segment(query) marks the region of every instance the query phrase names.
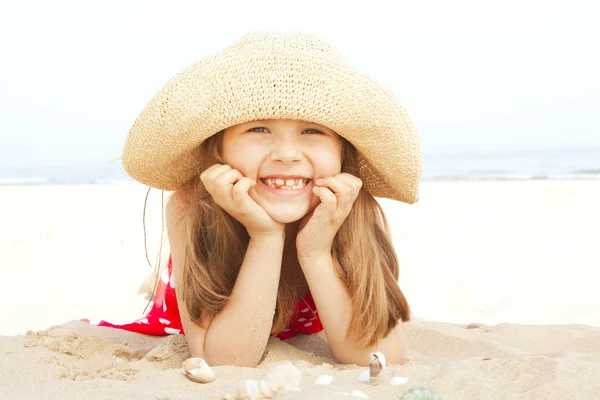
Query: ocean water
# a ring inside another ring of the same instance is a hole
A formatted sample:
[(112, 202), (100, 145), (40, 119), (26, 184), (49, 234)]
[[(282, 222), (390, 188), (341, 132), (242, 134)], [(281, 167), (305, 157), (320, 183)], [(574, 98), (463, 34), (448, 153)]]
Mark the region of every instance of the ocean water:
[[(508, 180), (551, 179), (600, 179), (600, 148), (593, 149), (574, 149), (519, 151), (491, 151), (436, 153), (425, 153), (422, 180)], [(108, 164), (86, 165), (11, 167), (0, 167), (0, 186), (15, 185), (114, 184), (125, 184), (133, 182), (118, 162)]]
[(423, 180), (483, 180), (516, 179), (520, 180), (535, 179), (600, 179), (600, 148), (581, 149), (530, 150), (510, 151), (486, 151), (454, 153), (438, 153), (424, 154)]

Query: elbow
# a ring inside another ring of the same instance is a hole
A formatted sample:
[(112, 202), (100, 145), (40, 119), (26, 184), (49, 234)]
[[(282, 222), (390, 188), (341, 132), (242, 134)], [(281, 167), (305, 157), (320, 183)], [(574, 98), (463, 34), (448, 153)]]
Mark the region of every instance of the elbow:
[(404, 365), (406, 362), (406, 358), (403, 350), (401, 351), (396, 353), (392, 353), (390, 358), (389, 356), (389, 358), (386, 357), (387, 363), (397, 365)]
[(256, 360), (251, 358), (234, 356), (228, 357), (219, 356), (219, 357), (206, 358), (205, 360), (209, 365), (214, 366), (230, 366), (241, 367), (254, 368), (259, 365), (260, 359)]
[[(345, 364), (356, 365), (362, 367), (369, 367), (371, 358), (370, 354), (375, 351), (370, 350), (354, 351), (337, 354), (333, 352), (334, 358), (340, 363)], [(386, 359), (386, 364), (391, 365), (403, 365), (406, 361), (406, 359), (403, 351), (395, 351), (389, 352), (381, 351), (384, 355)]]
[(258, 366), (262, 358), (262, 354), (258, 356), (254, 354), (245, 354), (232, 352), (212, 351), (206, 351), (198, 354), (197, 357), (201, 357), (211, 366), (230, 366), (254, 368)]
[(206, 357), (205, 360), (210, 366), (230, 366), (241, 367), (254, 368), (258, 366), (260, 360), (250, 359), (252, 358), (236, 357), (226, 357), (220, 356), (218, 357)]
[(369, 367), (371, 359), (370, 354), (379, 351), (385, 356), (386, 364), (402, 365), (406, 363), (405, 350), (404, 341), (400, 333), (396, 330), (395, 334), (391, 334), (379, 342), (377, 346), (359, 347), (354, 343), (343, 342), (334, 344), (330, 342), (331, 352), (335, 359), (342, 364), (352, 364), (363, 367)]
[(262, 359), (264, 353), (253, 349), (254, 351), (242, 348), (234, 345), (228, 340), (222, 341), (206, 341), (206, 338), (201, 338), (204, 340), (187, 340), (189, 351), (192, 357), (202, 358), (210, 366), (227, 366), (248, 367), (253, 368), (259, 365)]
[(342, 364), (353, 365), (364, 367), (368, 367), (370, 362), (370, 351), (366, 349), (360, 349), (353, 345), (343, 344), (343, 343), (336, 346), (332, 346), (330, 347), (332, 355), (338, 362)]

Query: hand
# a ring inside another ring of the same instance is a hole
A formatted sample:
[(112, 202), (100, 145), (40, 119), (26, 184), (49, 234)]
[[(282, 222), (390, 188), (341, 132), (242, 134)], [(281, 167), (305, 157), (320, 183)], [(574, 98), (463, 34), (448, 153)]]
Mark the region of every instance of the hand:
[(313, 211), (301, 219), (298, 230), (296, 241), (296, 245), (299, 259), (303, 259), (322, 256), (331, 254), (331, 250), (334, 238), (343, 222), (349, 214), (362, 186), (362, 180), (348, 173), (342, 173), (334, 176), (317, 179), (313, 188), (313, 193), (320, 198), (321, 202)]
[(217, 204), (238, 221), (244, 225), (251, 238), (261, 235), (282, 234), (285, 228), (284, 224), (278, 222), (272, 219), (267, 213), (250, 195), (250, 189), (256, 185), (256, 181), (244, 176), (238, 171), (226, 164), (217, 164), (213, 165), (201, 173), (200, 177), (206, 189), (211, 195), (216, 204)]

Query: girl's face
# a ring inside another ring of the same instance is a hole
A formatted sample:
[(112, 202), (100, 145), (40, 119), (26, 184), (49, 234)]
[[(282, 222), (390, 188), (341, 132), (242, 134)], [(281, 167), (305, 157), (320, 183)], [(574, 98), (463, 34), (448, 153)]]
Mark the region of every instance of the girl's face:
[(316, 208), (320, 201), (312, 192), (313, 183), (315, 179), (340, 174), (341, 167), (342, 138), (333, 131), (322, 125), (298, 120), (262, 120), (235, 125), (225, 130), (222, 141), (222, 156), (224, 161), (246, 177), (256, 180), (257, 184), (248, 193), (275, 220), (281, 223), (290, 223), (298, 220)]

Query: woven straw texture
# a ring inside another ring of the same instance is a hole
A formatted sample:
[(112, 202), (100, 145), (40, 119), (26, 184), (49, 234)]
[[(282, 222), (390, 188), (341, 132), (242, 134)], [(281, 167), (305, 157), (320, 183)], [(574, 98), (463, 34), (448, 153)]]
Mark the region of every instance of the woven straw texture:
[(170, 79), (147, 104), (135, 121), (126, 139), (122, 159), (124, 168), (131, 177), (146, 185), (168, 191), (176, 190), (195, 175), (200, 173), (197, 147), (208, 137), (228, 127), (255, 120), (274, 119), (294, 119), (317, 123), (326, 126), (351, 142), (359, 152), (360, 173), (364, 186), (372, 195), (412, 203), (418, 201), (418, 186), (422, 169), (422, 156), (419, 139), (412, 120), (393, 94), (373, 79), (350, 66), (337, 49), (313, 35), (296, 33), (252, 32), (216, 54), (208, 56), (192, 64)]

